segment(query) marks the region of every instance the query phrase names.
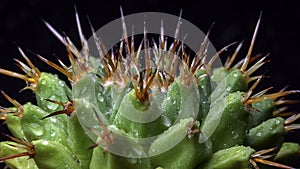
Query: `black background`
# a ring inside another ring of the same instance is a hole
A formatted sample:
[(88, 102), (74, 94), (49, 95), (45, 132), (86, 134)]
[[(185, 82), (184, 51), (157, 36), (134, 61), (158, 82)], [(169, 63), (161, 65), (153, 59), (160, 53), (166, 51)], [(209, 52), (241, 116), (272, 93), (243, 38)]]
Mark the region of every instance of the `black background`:
[[(122, 6), (125, 15), (140, 12), (161, 12), (178, 15), (181, 8), (184, 11), (182, 17), (199, 27), (203, 32), (207, 32), (211, 24), (215, 22), (210, 38), (216, 49), (220, 49), (231, 42), (245, 40), (244, 53), (249, 43), (260, 12), (262, 10), (262, 20), (253, 54), (261, 53), (264, 54), (270, 53), (269, 59), (272, 61), (262, 68), (261, 73), (267, 72), (270, 78), (264, 80), (259, 89), (273, 86), (275, 92), (288, 85), (290, 89), (300, 89), (300, 56), (299, 52), (300, 48), (300, 9), (296, 2), (285, 1), (264, 3), (257, 1), (219, 1), (188, 1), (186, 0), (178, 2), (174, 1), (150, 0), (138, 1), (117, 1), (113, 0), (105, 1), (46, 1), (37, 0), (23, 1), (12, 0), (8, 1), (0, 1), (0, 67), (6, 69), (19, 71), (14, 63), (12, 58), (21, 58), (15, 43), (23, 49), (29, 49), (45, 57), (54, 60), (53, 53), (63, 58), (66, 54), (65, 49), (61, 43), (55, 38), (45, 26), (41, 20), (44, 19), (50, 23), (57, 29), (66, 33), (78, 46), (79, 44), (74, 12), (74, 4), (76, 4), (82, 23), (84, 32), (88, 38), (91, 34), (86, 17), (87, 14), (92, 22), (96, 30), (107, 23), (120, 17), (119, 7)], [(22, 103), (30, 100), (34, 100), (34, 96), (31, 91), (27, 91), (20, 93), (17, 92), (26, 85), (24, 82), (0, 74), (0, 89), (5, 91), (10, 95)], [(51, 69), (27, 52), (34, 62), (38, 64), (41, 70), (47, 70)], [(295, 132), (289, 135), (289, 139), (300, 142), (299, 132)], [(10, 104), (0, 95), (0, 106), (10, 106)], [(300, 111), (300, 105), (292, 106), (291, 111)], [(299, 100), (300, 94), (291, 98)], [(1, 125), (1, 132), (6, 130)]]

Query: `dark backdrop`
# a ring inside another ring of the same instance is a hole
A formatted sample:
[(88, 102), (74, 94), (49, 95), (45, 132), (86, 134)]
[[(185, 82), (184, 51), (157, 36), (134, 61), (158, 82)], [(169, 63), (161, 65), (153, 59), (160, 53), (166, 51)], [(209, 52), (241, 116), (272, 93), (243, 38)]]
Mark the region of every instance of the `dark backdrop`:
[[(291, 2), (287, 1), (264, 3), (256, 1), (240, 1), (236, 2), (226, 1), (190, 1), (184, 0), (179, 2), (173, 1), (154, 0), (134, 1), (117, 1), (113, 0), (105, 1), (65, 1), (61, 2), (51, 1), (45, 2), (41, 0), (17, 1), (18, 0), (0, 1), (0, 67), (12, 70), (17, 70), (17, 68), (13, 63), (13, 58), (22, 58), (18, 52), (15, 43), (25, 49), (29, 49), (46, 57), (51, 59), (53, 53), (59, 56), (65, 56), (65, 49), (51, 33), (47, 29), (41, 21), (41, 19), (47, 20), (57, 29), (65, 32), (78, 44), (78, 37), (74, 14), (74, 3), (77, 6), (81, 19), (84, 31), (88, 37), (90, 34), (89, 27), (85, 16), (88, 15), (96, 29), (111, 21), (120, 17), (119, 6), (122, 5), (125, 15), (134, 13), (148, 11), (164, 12), (175, 15), (179, 14), (180, 9), (184, 9), (182, 17), (199, 27), (202, 31), (206, 32), (212, 23), (216, 22), (212, 30), (210, 39), (217, 50), (231, 42), (245, 40), (245, 46), (249, 45), (254, 28), (260, 12), (262, 11), (262, 20), (254, 50), (254, 53), (270, 54), (269, 58), (271, 62), (263, 68), (262, 73), (267, 72), (271, 77), (264, 80), (264, 84), (260, 88), (274, 86), (274, 91), (279, 90), (289, 84), (289, 89), (300, 89), (300, 57), (299, 53), (300, 23), (300, 10), (295, 2)], [(34, 96), (31, 91), (26, 91), (22, 93), (17, 92), (26, 84), (18, 80), (1, 75), (0, 89), (5, 91), (10, 95), (23, 103), (29, 100), (34, 100)], [(42, 70), (49, 70), (49, 68), (31, 55), (33, 62), (39, 63)], [(291, 134), (289, 138), (300, 142), (299, 132)], [(5, 106), (10, 106), (1, 95), (0, 98), (0, 105)], [(300, 111), (300, 105), (292, 107), (292, 111)], [(291, 98), (299, 100), (300, 94)], [(1, 132), (5, 130), (1, 125)]]

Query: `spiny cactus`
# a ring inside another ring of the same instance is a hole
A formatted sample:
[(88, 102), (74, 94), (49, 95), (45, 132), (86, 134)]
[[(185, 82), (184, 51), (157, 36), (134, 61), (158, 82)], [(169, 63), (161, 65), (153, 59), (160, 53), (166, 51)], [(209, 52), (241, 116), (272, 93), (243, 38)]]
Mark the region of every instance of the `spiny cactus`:
[(121, 9), (122, 38), (113, 48), (107, 48), (101, 39), (92, 28), (94, 44), (99, 58), (90, 52), (91, 47), (82, 32), (78, 15), (76, 17), (82, 48), (81, 52), (76, 48), (68, 37), (60, 35), (49, 23), (45, 22), (50, 31), (66, 46), (70, 67), (58, 60), (58, 64), (36, 54), (41, 60), (60, 72), (68, 78), (69, 82), (63, 81), (56, 75), (42, 71), (32, 63), (23, 51), (18, 48), (26, 63), (16, 59), (17, 65), (25, 74), (18, 73), (0, 68), (0, 73), (26, 81), (26, 89), (32, 90), (36, 96), (37, 105), (30, 103), (21, 104), (2, 91), (3, 96), (11, 103), (12, 107), (0, 107), (0, 118), (5, 121), (12, 135), (3, 134), (11, 141), (3, 141), (0, 145), (0, 159), (10, 168), (30, 169), (34, 168), (47, 169), (57, 168), (104, 169), (201, 169), (264, 168), (269, 167), (292, 168), (299, 156), (299, 144), (285, 142), (285, 134), (292, 130), (300, 128), (299, 124), (292, 124), (300, 115), (296, 113), (290, 114), (279, 108), (283, 105), (295, 103), (294, 101), (284, 99), (287, 95), (298, 93), (298, 90), (284, 90), (269, 94), (270, 87), (254, 94), (255, 89), (264, 77), (255, 75), (256, 70), (260, 68), (267, 62), (266, 57), (253, 56), (252, 51), (261, 19), (258, 20), (248, 52), (243, 60), (235, 62), (243, 43), (238, 44), (235, 51), (221, 67), (214, 68), (213, 64), (220, 54), (236, 44), (230, 44), (212, 56), (208, 51), (209, 46), (208, 33), (201, 44), (200, 48), (194, 55), (189, 47), (179, 38), (182, 20), (180, 16), (173, 38), (166, 36), (163, 25), (159, 26), (161, 33), (157, 36), (147, 33), (147, 25), (145, 25), (142, 40), (135, 40), (141, 36), (128, 35), (124, 17)]

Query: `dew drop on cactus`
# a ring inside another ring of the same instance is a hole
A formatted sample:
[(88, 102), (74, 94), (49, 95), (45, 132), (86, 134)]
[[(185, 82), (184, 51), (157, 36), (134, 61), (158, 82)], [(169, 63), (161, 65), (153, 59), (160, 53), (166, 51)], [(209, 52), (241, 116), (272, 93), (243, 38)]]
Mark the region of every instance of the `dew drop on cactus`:
[[(0, 107), (0, 119), (5, 122), (12, 135), (4, 134), (7, 140), (0, 143), (0, 161), (5, 163), (9, 168), (28, 169), (76, 168), (81, 169), (142, 169), (211, 169), (238, 168), (245, 169), (271, 167), (286, 168), (293, 168), (299, 159), (299, 143), (286, 142), (285, 135), (292, 131), (300, 128), (299, 124), (292, 124), (300, 117), (299, 113), (289, 113), (282, 109), (283, 105), (293, 104), (297, 101), (285, 99), (289, 95), (299, 93), (298, 90), (282, 90), (278, 92), (270, 93), (271, 87), (256, 93), (256, 88), (264, 79), (264, 75), (257, 74), (257, 70), (262, 68), (267, 62), (267, 56), (256, 56), (252, 53), (261, 20), (261, 15), (256, 25), (248, 51), (241, 60), (237, 62), (243, 42), (230, 44), (219, 51), (215, 50), (209, 40), (210, 31), (205, 35), (194, 26), (183, 18), (161, 13), (140, 13), (124, 16), (121, 8), (121, 17), (96, 31), (91, 25), (92, 37), (87, 40), (82, 31), (79, 16), (76, 11), (75, 16), (82, 49), (78, 49), (67, 36), (60, 33), (46, 21), (46, 26), (66, 48), (69, 65), (59, 60), (53, 61), (38, 54), (32, 54), (64, 75), (69, 81), (63, 81), (55, 74), (44, 72), (38, 64), (31, 62), (26, 52), (19, 48), (24, 61), (15, 59), (17, 65), (24, 73), (20, 73), (0, 68), (0, 73), (24, 80), (27, 85), (21, 90), (32, 90), (36, 97), (36, 105), (30, 102), (21, 103), (2, 90), (2, 95), (11, 103), (11, 107)], [(223, 65), (219, 58), (228, 48), (236, 48)]]

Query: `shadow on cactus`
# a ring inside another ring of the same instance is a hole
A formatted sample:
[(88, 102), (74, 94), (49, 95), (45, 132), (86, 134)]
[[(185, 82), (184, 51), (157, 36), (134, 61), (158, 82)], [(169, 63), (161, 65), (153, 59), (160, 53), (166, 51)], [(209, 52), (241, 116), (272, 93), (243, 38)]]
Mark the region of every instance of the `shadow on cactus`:
[[(68, 54), (69, 66), (61, 61), (53, 62), (37, 54), (33, 54), (68, 78), (68, 82), (59, 79), (57, 75), (43, 71), (32, 63), (23, 51), (18, 49), (26, 62), (15, 59), (18, 67), (25, 73), (23, 74), (0, 68), (0, 73), (26, 81), (26, 86), (23, 90), (31, 90), (35, 93), (37, 105), (30, 103), (21, 104), (2, 91), (2, 95), (11, 103), (11, 107), (0, 107), (0, 119), (5, 122), (12, 136), (2, 133), (9, 141), (0, 142), (0, 160), (10, 168), (30, 169), (34, 168), (49, 169), (53, 168), (112, 169), (120, 168), (129, 169), (226, 169), (239, 168), (243, 169), (276, 167), (281, 168), (293, 168), (299, 159), (299, 143), (285, 142), (285, 136), (288, 132), (300, 128), (300, 124), (291, 124), (299, 118), (300, 114), (287, 112), (281, 107), (298, 102), (286, 99), (288, 95), (298, 93), (298, 90), (283, 90), (270, 94), (271, 87), (255, 93), (255, 89), (263, 79), (265, 75), (257, 75), (256, 70), (262, 67), (267, 61), (267, 56), (253, 55), (252, 52), (260, 23), (260, 16), (255, 28), (251, 42), (245, 57), (237, 62), (237, 58), (244, 43), (233, 43), (216, 52), (208, 39), (209, 33), (205, 34), (183, 18), (161, 13), (142, 13), (124, 16), (121, 8), (121, 17), (96, 31), (91, 25), (92, 37), (88, 40), (83, 35), (78, 14), (75, 15), (82, 47), (80, 52), (67, 36), (63, 36), (48, 23), (44, 22), (50, 31), (65, 45)], [(228, 57), (223, 66), (219, 57), (229, 48), (237, 47), (234, 53)], [(128, 33), (126, 24), (132, 26), (132, 34)]]

